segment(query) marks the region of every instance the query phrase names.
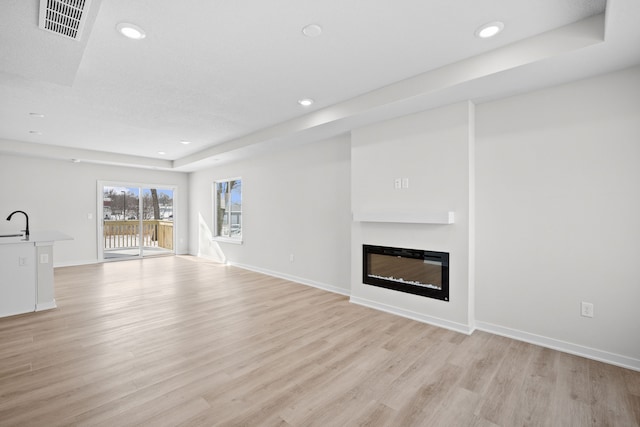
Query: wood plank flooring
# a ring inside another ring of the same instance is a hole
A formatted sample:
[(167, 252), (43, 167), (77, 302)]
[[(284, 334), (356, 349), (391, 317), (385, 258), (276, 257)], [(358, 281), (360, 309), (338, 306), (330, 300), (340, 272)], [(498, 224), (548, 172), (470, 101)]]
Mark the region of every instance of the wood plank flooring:
[(351, 304), (346, 297), (298, 284), (190, 257), (164, 257), (55, 269), (57, 309), (0, 319), (0, 426), (443, 426), (640, 426), (640, 373), (481, 332), (468, 336)]

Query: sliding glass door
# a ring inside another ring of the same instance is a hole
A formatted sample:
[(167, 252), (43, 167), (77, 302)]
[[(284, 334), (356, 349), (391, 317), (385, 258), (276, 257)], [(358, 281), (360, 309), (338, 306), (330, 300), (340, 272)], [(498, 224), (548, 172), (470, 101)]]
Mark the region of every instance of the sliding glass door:
[(175, 253), (174, 249), (175, 229), (174, 225), (175, 193), (175, 188), (168, 186), (160, 186), (138, 185), (111, 183), (98, 183), (98, 196), (102, 203), (98, 205), (101, 212), (101, 224), (98, 237), (99, 243), (99, 255), (102, 260), (109, 260), (157, 255), (171, 254)]

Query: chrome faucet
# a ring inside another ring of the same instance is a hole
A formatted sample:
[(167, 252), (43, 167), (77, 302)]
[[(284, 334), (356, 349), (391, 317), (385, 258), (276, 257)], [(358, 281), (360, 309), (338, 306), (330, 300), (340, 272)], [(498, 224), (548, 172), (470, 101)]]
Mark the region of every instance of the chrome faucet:
[(25, 236), (28, 237), (29, 235), (29, 218), (26, 212), (18, 210), (13, 212), (5, 219), (8, 221), (10, 221), (12, 217), (15, 213), (23, 213), (26, 219), (26, 230), (21, 230), (25, 232)]

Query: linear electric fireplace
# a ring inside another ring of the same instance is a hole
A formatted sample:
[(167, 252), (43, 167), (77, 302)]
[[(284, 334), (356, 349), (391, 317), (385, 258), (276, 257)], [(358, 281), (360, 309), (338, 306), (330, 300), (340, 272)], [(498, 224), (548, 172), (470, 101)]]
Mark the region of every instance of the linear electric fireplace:
[(368, 245), (363, 245), (363, 284), (382, 287), (408, 293), (449, 301), (449, 253), (442, 252)]

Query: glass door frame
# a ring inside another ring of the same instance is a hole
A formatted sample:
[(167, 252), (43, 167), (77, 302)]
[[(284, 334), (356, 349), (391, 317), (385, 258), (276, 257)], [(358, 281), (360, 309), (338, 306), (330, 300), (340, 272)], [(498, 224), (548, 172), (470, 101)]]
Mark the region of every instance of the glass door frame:
[(164, 189), (173, 191), (173, 248), (166, 253), (176, 255), (176, 240), (179, 218), (177, 213), (178, 201), (178, 189), (176, 185), (172, 184), (159, 184), (137, 183), (122, 181), (105, 181), (99, 180), (97, 183), (97, 213), (96, 217), (97, 221), (97, 252), (99, 262), (108, 262), (122, 260), (139, 259), (145, 257), (144, 250), (144, 242), (142, 238), (138, 238), (138, 255), (125, 256), (114, 258), (105, 258), (104, 244), (104, 187), (137, 188), (139, 189), (138, 214), (139, 230), (142, 230), (143, 220), (143, 191), (146, 189)]

